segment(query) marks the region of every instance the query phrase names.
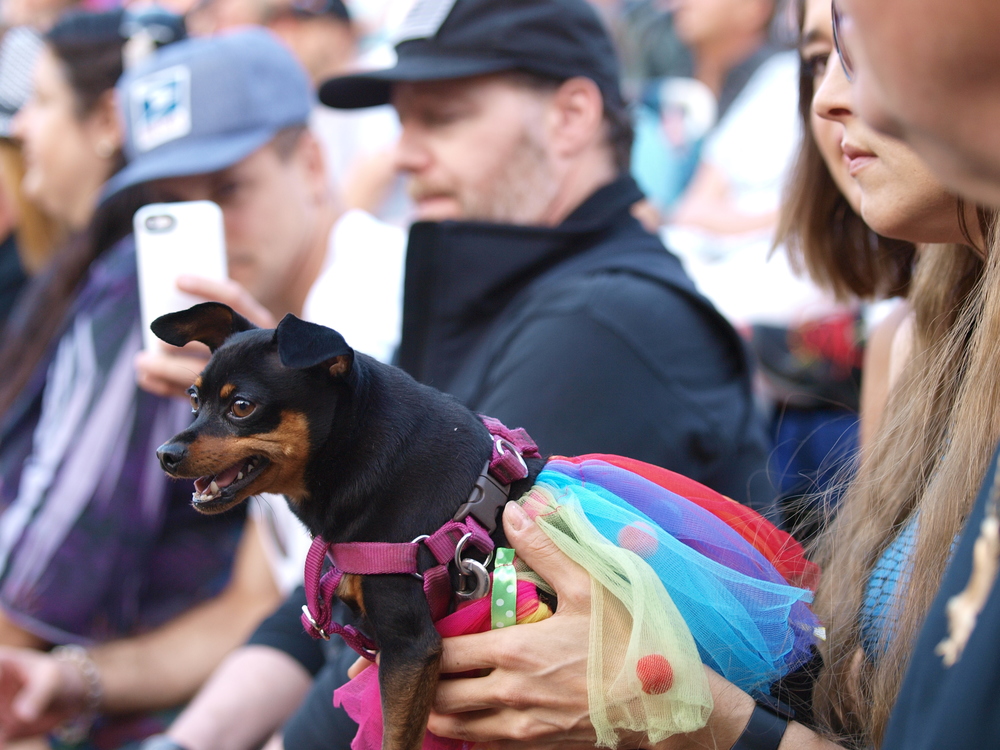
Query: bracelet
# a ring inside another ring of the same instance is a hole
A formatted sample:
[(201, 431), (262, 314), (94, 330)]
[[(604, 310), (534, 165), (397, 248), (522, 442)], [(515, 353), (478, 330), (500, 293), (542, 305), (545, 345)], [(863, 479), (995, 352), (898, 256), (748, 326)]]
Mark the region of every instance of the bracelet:
[(96, 718), (102, 701), (103, 693), (100, 672), (84, 647), (74, 644), (56, 646), (50, 653), (53, 658), (59, 661), (71, 664), (79, 671), (86, 688), (85, 706), (77, 716), (65, 722), (54, 730), (54, 735), (62, 742), (69, 744), (78, 744), (86, 738)]
[(756, 704), (745, 729), (730, 750), (777, 750), (781, 742), (788, 725), (794, 714), (788, 707), (776, 700), (765, 697), (756, 699)]

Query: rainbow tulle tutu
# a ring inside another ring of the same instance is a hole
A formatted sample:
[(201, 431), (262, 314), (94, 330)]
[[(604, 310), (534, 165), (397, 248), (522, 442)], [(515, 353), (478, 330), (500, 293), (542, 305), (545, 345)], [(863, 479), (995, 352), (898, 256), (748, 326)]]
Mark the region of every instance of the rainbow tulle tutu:
[[(806, 560), (801, 545), (752, 510), (676, 473), (619, 456), (590, 455), (550, 459), (531, 490), (517, 501), (564, 552), (591, 573), (593, 601), (588, 674), (589, 708), (600, 746), (615, 747), (620, 730), (643, 732), (651, 742), (704, 727), (713, 708), (703, 663), (750, 694), (763, 693), (775, 681), (808, 661), (820, 627), (809, 607), (820, 574), (816, 565)], [(382, 721), (376, 667), (372, 667), (335, 692), (334, 699), (360, 725), (352, 750), (374, 750), (382, 746)], [(491, 598), (466, 604), (436, 624), (443, 638), (491, 629)], [(538, 621), (552, 614), (537, 594), (548, 586), (521, 564), (518, 572), (516, 618), (519, 624)], [(426, 734), (424, 750), (458, 750), (464, 743)]]

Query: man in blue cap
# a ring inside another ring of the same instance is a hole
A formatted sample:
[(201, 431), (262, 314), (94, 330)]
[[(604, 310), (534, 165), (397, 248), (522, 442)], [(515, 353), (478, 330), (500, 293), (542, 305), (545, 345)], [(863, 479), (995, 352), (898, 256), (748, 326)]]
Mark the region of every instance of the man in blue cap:
[[(143, 183), (155, 201), (211, 200), (219, 204), (224, 214), (229, 274), (252, 298), (233, 285), (220, 289), (196, 280), (188, 290), (196, 294), (230, 295), (224, 301), (266, 308), (260, 322), (268, 325), (289, 311), (339, 328), (365, 352), (387, 360), (396, 347), (402, 247), (402, 235), (356, 210), (345, 213), (330, 183), (320, 145), (307, 126), (314, 98), (305, 72), (284, 46), (266, 31), (250, 30), (195, 40), (164, 49), (144, 65), (125, 74), (117, 87), (125, 126), (127, 166), (111, 178), (104, 191), (107, 196)], [(165, 395), (182, 393), (205, 361), (145, 354), (139, 359), (140, 381), (147, 389)], [(346, 263), (359, 273), (358, 262), (368, 269), (362, 289), (355, 278), (350, 288), (341, 288)]]

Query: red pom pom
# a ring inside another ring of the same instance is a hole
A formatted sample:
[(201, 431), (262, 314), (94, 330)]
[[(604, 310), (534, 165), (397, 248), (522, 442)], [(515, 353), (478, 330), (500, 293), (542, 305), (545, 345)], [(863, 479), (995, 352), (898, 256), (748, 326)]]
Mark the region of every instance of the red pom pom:
[(658, 541), (652, 528), (646, 522), (639, 521), (622, 527), (617, 538), (618, 546), (633, 552), (639, 556), (645, 559), (655, 553), (658, 548)]
[(672, 668), (668, 660), (660, 654), (650, 654), (639, 659), (636, 668), (636, 673), (641, 683), (643, 692), (652, 695), (663, 694), (671, 689), (674, 677)]

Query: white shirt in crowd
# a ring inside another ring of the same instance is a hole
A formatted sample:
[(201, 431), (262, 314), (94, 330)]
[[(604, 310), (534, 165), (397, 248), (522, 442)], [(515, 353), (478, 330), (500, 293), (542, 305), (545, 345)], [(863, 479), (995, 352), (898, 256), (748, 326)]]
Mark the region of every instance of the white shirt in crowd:
[[(402, 302), (406, 236), (403, 230), (386, 224), (359, 210), (351, 210), (342, 215), (331, 230), (325, 264), (307, 297), (303, 309), (303, 319), (333, 328), (342, 334), (351, 347), (384, 362), (391, 360), (399, 343), (402, 323)], [(283, 497), (264, 493), (251, 503), (251, 512), (261, 528), (265, 551), (280, 589), (286, 594), (301, 583), (305, 558), (311, 539), (299, 520), (293, 515)]]
[[(838, 308), (831, 296), (791, 269), (784, 247), (772, 249), (773, 228), (739, 235), (721, 236), (685, 227), (665, 227), (662, 234), (665, 244), (680, 258), (696, 286), (737, 327), (754, 323), (789, 325), (827, 315)], [(701, 158), (726, 175), (736, 208), (747, 214), (763, 214), (780, 209), (782, 195), (801, 137), (798, 103), (799, 57), (795, 51), (777, 53), (759, 67), (705, 143)]]

